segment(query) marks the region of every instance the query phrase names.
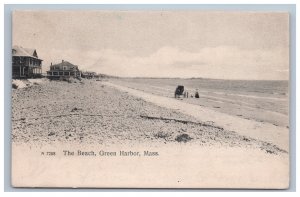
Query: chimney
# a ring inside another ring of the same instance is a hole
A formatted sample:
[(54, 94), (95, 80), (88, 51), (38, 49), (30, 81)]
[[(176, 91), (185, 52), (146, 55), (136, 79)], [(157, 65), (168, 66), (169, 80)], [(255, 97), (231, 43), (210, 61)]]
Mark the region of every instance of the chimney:
[(52, 67), (52, 63), (51, 61), (51, 65)]
[(65, 60), (62, 60), (62, 64), (64, 61)]

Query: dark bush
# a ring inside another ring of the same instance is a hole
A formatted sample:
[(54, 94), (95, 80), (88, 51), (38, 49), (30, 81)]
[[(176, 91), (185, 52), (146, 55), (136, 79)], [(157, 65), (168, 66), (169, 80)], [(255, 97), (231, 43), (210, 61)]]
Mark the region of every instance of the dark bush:
[(194, 138), (192, 138), (187, 134), (182, 134), (180, 135), (179, 135), (174, 139), (178, 142), (184, 142), (185, 143), (191, 140), (192, 139)]
[(12, 88), (15, 89), (19, 88), (18, 87), (16, 84), (12, 84)]

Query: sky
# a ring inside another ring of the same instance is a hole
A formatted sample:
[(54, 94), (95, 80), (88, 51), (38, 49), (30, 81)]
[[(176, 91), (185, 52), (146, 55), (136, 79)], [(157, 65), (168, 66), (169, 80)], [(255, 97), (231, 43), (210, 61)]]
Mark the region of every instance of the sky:
[(126, 77), (181, 77), (185, 78), (196, 77), (222, 79), (269, 80), (289, 80), (289, 14), (282, 12), (257, 12), (181, 11), (83, 11), (15, 11), (12, 17), (13, 21), (12, 28), (12, 44), (21, 46), (25, 48), (33, 48), (37, 50), (39, 58), (43, 59), (43, 72), (49, 69), (51, 63), (58, 63), (64, 60), (79, 66), (82, 71), (92, 71), (110, 75)]

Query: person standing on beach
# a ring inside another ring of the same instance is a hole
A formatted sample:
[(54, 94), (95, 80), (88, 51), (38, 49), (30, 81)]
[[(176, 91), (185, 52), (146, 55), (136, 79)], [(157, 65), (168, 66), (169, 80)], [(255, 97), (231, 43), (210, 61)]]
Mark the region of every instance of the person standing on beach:
[(195, 98), (199, 98), (199, 94), (197, 89), (195, 93)]

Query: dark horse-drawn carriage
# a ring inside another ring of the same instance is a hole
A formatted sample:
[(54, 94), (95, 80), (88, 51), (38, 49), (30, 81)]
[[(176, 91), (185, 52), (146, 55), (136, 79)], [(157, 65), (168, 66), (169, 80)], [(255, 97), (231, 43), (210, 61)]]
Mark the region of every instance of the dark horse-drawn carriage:
[(175, 98), (179, 98), (182, 94), (183, 96), (184, 90), (184, 86), (180, 85), (178, 85), (175, 91)]

